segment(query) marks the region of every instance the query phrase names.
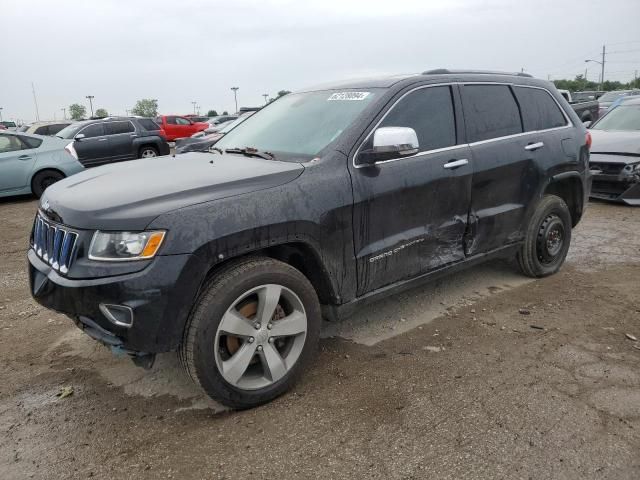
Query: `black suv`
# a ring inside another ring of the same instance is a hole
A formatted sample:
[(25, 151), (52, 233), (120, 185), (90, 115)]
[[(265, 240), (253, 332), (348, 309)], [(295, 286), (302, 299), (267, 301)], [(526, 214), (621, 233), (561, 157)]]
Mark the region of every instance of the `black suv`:
[(212, 153), (187, 153), (178, 162), (171, 157), (108, 166), (83, 172), (48, 188), (41, 200), (28, 252), (31, 293), (40, 304), (69, 315), (86, 333), (116, 350), (129, 353), (137, 363), (149, 365), (157, 352), (177, 350), (188, 373), (211, 397), (234, 408), (248, 408), (268, 401), (287, 390), (309, 364), (317, 344), (322, 316), (332, 319), (347, 315), (360, 305), (455, 270), (495, 258), (516, 256), (525, 275), (541, 277), (555, 273), (565, 261), (573, 227), (580, 221), (589, 193), (589, 133), (551, 83), (523, 75), (436, 70), (417, 75), (347, 83), (289, 94), (268, 105), (222, 138)]
[(137, 117), (110, 117), (76, 122), (58, 132), (55, 136), (65, 139), (74, 139), (73, 146), (81, 163), (86, 167), (92, 167), (104, 164), (139, 158), (146, 158), (170, 154), (170, 149), (161, 129), (152, 119)]

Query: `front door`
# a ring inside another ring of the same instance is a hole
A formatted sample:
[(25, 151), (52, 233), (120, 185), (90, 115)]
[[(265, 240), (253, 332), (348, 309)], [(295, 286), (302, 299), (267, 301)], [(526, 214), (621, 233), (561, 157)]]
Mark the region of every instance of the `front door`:
[[(103, 123), (96, 123), (87, 126), (77, 133), (74, 146), (80, 162), (86, 167), (90, 167), (99, 165), (110, 162), (110, 154), (107, 136), (105, 134)], [(85, 136), (82, 138), (76, 138), (81, 134)]]
[(4, 134), (0, 134), (0, 191), (7, 191), (19, 189), (27, 186), (29, 175), (33, 169), (36, 159), (36, 150), (31, 148), (16, 135)]
[[(358, 165), (357, 153), (351, 166), (354, 200), (353, 230), (358, 273), (358, 296), (392, 283), (417, 276), (465, 258), (464, 241), (470, 203), (472, 168), (469, 147), (463, 143), (461, 115), (455, 86), (426, 86), (406, 93), (383, 117), (376, 127), (410, 127), (416, 131), (420, 152), (412, 156), (381, 162), (373, 166)], [(360, 149), (369, 147), (375, 128), (370, 133)]]

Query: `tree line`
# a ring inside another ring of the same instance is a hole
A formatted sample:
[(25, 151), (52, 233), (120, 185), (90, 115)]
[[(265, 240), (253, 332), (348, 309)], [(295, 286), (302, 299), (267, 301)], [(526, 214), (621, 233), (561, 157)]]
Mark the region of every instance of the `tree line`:
[[(154, 117), (158, 116), (158, 100), (147, 98), (138, 100), (134, 106), (130, 111), (132, 115), (144, 117)], [(68, 107), (69, 115), (72, 120), (81, 120), (86, 118), (87, 111), (85, 106), (80, 104), (74, 103)], [(105, 117), (109, 116), (108, 111), (103, 108), (98, 108), (95, 112), (94, 117)], [(290, 93), (288, 90), (280, 90), (275, 98), (269, 98), (268, 103), (270, 103), (279, 98)], [(211, 117), (220, 115), (216, 110), (211, 109), (207, 112), (207, 116)], [(228, 115), (228, 111), (223, 111), (221, 115)]]
[[(600, 90), (600, 83), (586, 80), (583, 75), (577, 75), (573, 80), (565, 79), (554, 80), (553, 82), (557, 88), (572, 91), (596, 91)], [(637, 78), (627, 83), (606, 80), (601, 87), (605, 91), (620, 90), (640, 88), (640, 78)]]

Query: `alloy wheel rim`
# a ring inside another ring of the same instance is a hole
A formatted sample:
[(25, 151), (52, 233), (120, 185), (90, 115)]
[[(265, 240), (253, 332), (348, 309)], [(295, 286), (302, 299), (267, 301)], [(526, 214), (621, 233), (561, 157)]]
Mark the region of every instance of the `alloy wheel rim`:
[(296, 363), (302, 352), (307, 334), (307, 316), (301, 300), (293, 291), (281, 285), (273, 284), (265, 284), (251, 289), (238, 297), (224, 314), (217, 330), (214, 345), (216, 367), (226, 381), (234, 387), (244, 390), (255, 390), (267, 387), (277, 382), (287, 375)]
[(145, 149), (142, 154), (142, 157), (145, 158), (149, 158), (156, 157), (156, 152), (150, 149)]

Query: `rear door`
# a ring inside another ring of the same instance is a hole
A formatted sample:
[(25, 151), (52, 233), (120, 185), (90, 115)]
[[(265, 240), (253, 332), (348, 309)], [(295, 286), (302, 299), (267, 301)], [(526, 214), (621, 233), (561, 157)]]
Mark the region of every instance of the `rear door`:
[(518, 241), (524, 237), (528, 210), (538, 194), (540, 185), (546, 174), (541, 167), (546, 156), (557, 154), (561, 144), (548, 140), (545, 144), (546, 134), (537, 130), (537, 124), (531, 124), (528, 115), (526, 132), (518, 100), (528, 103), (523, 112), (530, 110), (539, 99), (532, 97), (529, 87), (514, 87), (504, 84), (464, 84), (461, 88), (467, 133), (472, 152), (474, 167), (470, 226), (473, 240), (468, 247), (467, 253), (472, 254), (490, 251)]
[[(74, 142), (74, 147), (78, 155), (80, 162), (86, 167), (90, 167), (99, 165), (110, 162), (110, 156), (108, 140), (105, 134), (103, 122), (88, 125), (79, 131)], [(84, 138), (80, 139), (76, 138), (79, 134), (84, 134)]]
[(8, 135), (0, 133), (0, 192), (13, 190), (22, 188), (27, 186), (29, 180), (29, 176), (33, 169), (36, 159), (36, 147), (40, 145), (43, 141), (35, 138), (29, 140), (33, 143), (28, 144), (16, 135)]
[(358, 271), (358, 296), (389, 284), (411, 278), (438, 268), (464, 259), (464, 239), (470, 202), (472, 172), (469, 147), (464, 142), (457, 90), (454, 85), (420, 87), (403, 95), (390, 109), (369, 133), (359, 150), (368, 148), (376, 127), (409, 127), (415, 130), (418, 137), (420, 151), (413, 156), (385, 161), (372, 166), (357, 165), (357, 154), (350, 166), (353, 185), (354, 205), (353, 223), (355, 252)]
[(108, 139), (109, 149), (111, 158), (115, 161), (132, 159), (138, 157), (134, 151), (134, 139), (136, 136), (135, 128), (132, 122), (128, 120), (122, 121), (113, 121), (105, 123), (106, 134)]

